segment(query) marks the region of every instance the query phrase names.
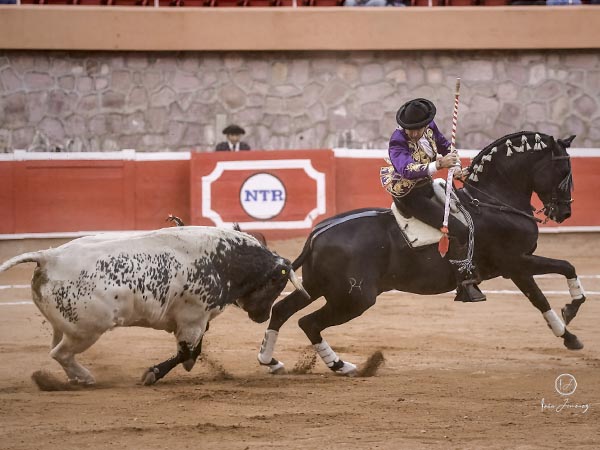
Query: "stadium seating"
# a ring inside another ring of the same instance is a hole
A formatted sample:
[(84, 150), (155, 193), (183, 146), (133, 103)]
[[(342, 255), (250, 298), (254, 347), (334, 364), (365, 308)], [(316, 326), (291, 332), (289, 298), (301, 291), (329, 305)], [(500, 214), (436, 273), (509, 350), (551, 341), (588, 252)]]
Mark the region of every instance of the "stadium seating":
[(343, 0), (298, 0), (298, 6), (317, 6), (321, 7), (334, 6), (343, 6)]
[[(154, 0), (101, 0), (101, 5), (114, 6), (147, 6), (154, 7)], [(76, 0), (79, 1), (81, 0)]]
[[(430, 0), (410, 0), (410, 6), (423, 6), (428, 7), (429, 5)], [(431, 0), (431, 6), (441, 6), (441, 0)]]
[(509, 0), (479, 0), (479, 5), (484, 6), (507, 6), (511, 3), (510, 2)]
[[(158, 6), (163, 7), (278, 7), (282, 6), (287, 7), (297, 6), (302, 7), (342, 7), (345, 0), (158, 0)], [(545, 4), (545, 0), (404, 0), (406, 5), (411, 7), (448, 6), (499, 6)], [(21, 4), (58, 5), (135, 6), (155, 7), (155, 0), (21, 0)], [(591, 0), (581, 0), (583, 4), (591, 4)]]
[(281, 6), (285, 6), (289, 7), (293, 6), (293, 0), (248, 0), (248, 6), (255, 7), (266, 7)]
[(477, 0), (444, 0), (444, 5), (447, 6), (476, 6), (477, 4)]
[(196, 7), (210, 6), (210, 0), (159, 0), (159, 6), (162, 7), (185, 7), (183, 6)]

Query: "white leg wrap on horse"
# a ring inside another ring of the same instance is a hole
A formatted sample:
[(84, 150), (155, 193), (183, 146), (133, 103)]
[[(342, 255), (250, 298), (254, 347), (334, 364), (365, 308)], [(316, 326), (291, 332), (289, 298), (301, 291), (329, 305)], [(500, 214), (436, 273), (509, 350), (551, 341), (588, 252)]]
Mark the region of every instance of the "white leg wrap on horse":
[(323, 339), (320, 344), (315, 344), (314, 347), (318, 354), (324, 362), (328, 367), (332, 367), (335, 362), (339, 360), (339, 358), (335, 352), (331, 348), (327, 342)]
[(259, 351), (258, 358), (259, 362), (266, 365), (270, 363), (272, 359), (275, 346), (278, 336), (278, 331), (266, 329), (264, 337)]
[(550, 327), (555, 335), (555, 336), (560, 337), (565, 333), (565, 325), (555, 312), (552, 309), (542, 314)]
[(318, 354), (324, 362), (329, 368), (333, 370), (339, 375), (353, 376), (356, 372), (357, 367), (353, 364), (345, 361), (343, 361), (341, 367), (333, 369), (337, 362), (338, 366), (340, 361), (340, 360), (336, 353), (332, 350), (328, 343), (323, 339), (320, 344), (313, 345)]
[(570, 279), (567, 280), (567, 281), (571, 297), (573, 300), (577, 300), (581, 299), (585, 296), (585, 292), (582, 286), (578, 277)]

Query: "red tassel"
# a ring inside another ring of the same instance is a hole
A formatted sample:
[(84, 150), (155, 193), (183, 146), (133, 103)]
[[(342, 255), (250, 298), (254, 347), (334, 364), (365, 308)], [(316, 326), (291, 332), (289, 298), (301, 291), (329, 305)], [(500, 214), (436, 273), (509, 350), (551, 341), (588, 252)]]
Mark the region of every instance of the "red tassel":
[(440, 231), (441, 231), (443, 235), (440, 239), (438, 246), (438, 250), (441, 256), (443, 257), (447, 254), (449, 247), (448, 228), (446, 227), (442, 227)]

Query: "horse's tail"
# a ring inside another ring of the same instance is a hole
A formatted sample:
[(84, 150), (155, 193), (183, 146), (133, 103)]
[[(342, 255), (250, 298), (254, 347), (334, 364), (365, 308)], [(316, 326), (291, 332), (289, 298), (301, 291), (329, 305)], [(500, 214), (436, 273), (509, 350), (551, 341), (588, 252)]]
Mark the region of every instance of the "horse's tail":
[(313, 233), (311, 233), (305, 243), (301, 253), (293, 262), (292, 265), (293, 270), (295, 271), (300, 267), (301, 267), (304, 261), (312, 249), (312, 245)]
[(23, 263), (30, 262), (35, 262), (39, 264), (43, 258), (43, 251), (38, 251), (36, 252), (31, 252), (22, 254), (14, 257), (6, 261), (0, 265), (0, 272), (5, 271), (16, 265)]

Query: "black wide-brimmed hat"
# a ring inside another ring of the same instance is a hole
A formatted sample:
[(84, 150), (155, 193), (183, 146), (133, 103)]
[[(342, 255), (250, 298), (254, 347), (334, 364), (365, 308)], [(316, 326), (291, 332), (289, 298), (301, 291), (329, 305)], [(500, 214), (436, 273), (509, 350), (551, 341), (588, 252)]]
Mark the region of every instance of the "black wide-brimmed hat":
[(223, 134), (228, 135), (243, 135), (245, 134), (245, 130), (241, 127), (237, 125), (233, 124), (230, 125), (223, 129)]
[(396, 115), (396, 121), (402, 128), (410, 130), (422, 128), (428, 125), (432, 121), (436, 114), (436, 106), (430, 101), (423, 98), (418, 98), (407, 102), (401, 106)]

